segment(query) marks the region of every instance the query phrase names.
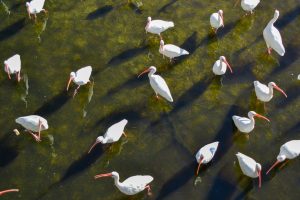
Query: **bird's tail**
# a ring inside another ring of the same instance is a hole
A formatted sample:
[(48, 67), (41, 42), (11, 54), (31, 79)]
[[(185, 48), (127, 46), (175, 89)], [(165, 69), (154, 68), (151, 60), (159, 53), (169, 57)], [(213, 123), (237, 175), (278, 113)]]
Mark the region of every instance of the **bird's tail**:
[(181, 55), (189, 55), (189, 52), (183, 49), (182, 50)]

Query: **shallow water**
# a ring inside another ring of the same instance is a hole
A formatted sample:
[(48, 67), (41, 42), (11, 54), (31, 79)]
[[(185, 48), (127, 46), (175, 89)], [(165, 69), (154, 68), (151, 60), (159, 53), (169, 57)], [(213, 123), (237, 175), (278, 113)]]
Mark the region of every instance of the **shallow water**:
[[(226, 1), (194, 0), (144, 0), (140, 9), (124, 0), (100, 0), (62, 1), (47, 0), (45, 6), (50, 15), (39, 14), (37, 24), (27, 18), (24, 0), (1, 0), (7, 5), (8, 11), (0, 4), (0, 62), (17, 53), (21, 55), (23, 79), (18, 85), (13, 77), (10, 82), (2, 69), (0, 79), (0, 176), (0, 188), (20, 188), (19, 193), (5, 195), (2, 199), (105, 199), (110, 200), (149, 199), (144, 193), (131, 197), (124, 196), (114, 187), (111, 179), (94, 180), (93, 176), (99, 173), (118, 171), (122, 180), (135, 174), (148, 174), (154, 177), (152, 184), (152, 199), (299, 199), (300, 192), (294, 189), (299, 185), (299, 159), (295, 159), (279, 170), (263, 176), (262, 190), (257, 188), (258, 181), (248, 179), (241, 174), (235, 154), (239, 151), (252, 157), (262, 164), (264, 172), (274, 162), (282, 144), (293, 139), (299, 139), (300, 124), (299, 119), (299, 70), (300, 38), (296, 36), (300, 31), (300, 5), (298, 0), (278, 1), (262, 1), (252, 16), (243, 17), (244, 13), (240, 6), (234, 7), (235, 0)], [(175, 27), (163, 33), (165, 42), (176, 44), (190, 51), (190, 55), (179, 59), (171, 64), (158, 53), (159, 41), (157, 36), (146, 34), (144, 28), (148, 17), (175, 21)], [(280, 29), (286, 49), (285, 57), (281, 57), (274, 53), (268, 57), (262, 34), (264, 27), (273, 16), (275, 7), (281, 12), (276, 26)], [(146, 76), (138, 79), (136, 75), (150, 65), (154, 65), (167, 82), (174, 98), (174, 104), (163, 100), (157, 101)], [(102, 135), (109, 126), (124, 118), (130, 120), (125, 130), (128, 137), (112, 145), (99, 146), (88, 156), (87, 151), (98, 135)], [(50, 128), (42, 133), (42, 143), (37, 143), (14, 121), (17, 117), (31, 114), (39, 114), (48, 120)], [(271, 118), (271, 124), (258, 119), (255, 128), (248, 139), (236, 131), (231, 120), (232, 114), (245, 115), (250, 109)], [(82, 87), (73, 100), (74, 84), (69, 93), (65, 91), (69, 73), (87, 65), (93, 66), (92, 79), (94, 83), (92, 89), (88, 86)], [(253, 80), (265, 82), (274, 81), (287, 92), (288, 99), (276, 92), (272, 101), (264, 105), (256, 100), (253, 87)], [(204, 145), (217, 140), (221, 143), (212, 164), (201, 167), (199, 177), (194, 176), (197, 165), (194, 156), (197, 150)], [(227, 73), (222, 79), (213, 75), (211, 69), (214, 62), (221, 55), (226, 56), (233, 68), (234, 74)], [(219, 9), (224, 9), (225, 27), (214, 37), (209, 26), (209, 15)], [(16, 136), (13, 131), (17, 127), (22, 135)]]

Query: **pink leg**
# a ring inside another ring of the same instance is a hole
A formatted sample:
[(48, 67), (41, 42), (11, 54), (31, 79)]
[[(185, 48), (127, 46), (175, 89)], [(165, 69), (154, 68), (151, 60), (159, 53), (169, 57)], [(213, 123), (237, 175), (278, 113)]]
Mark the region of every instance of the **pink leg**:
[(40, 134), (42, 125), (41, 121), (39, 119), (39, 129), (38, 134), (38, 138), (41, 142), (40, 138), (41, 138)]
[(29, 130), (27, 130), (34, 138), (37, 142), (40, 142), (41, 141), (40, 138)]
[(77, 93), (79, 88), (80, 88), (80, 84), (75, 90), (73, 95), (73, 99)]
[(267, 50), (269, 55), (271, 54), (272, 48), (268, 48)]
[(20, 72), (21, 71), (19, 71), (16, 76), (17, 76), (17, 80), (19, 83), (21, 79)]
[(126, 138), (127, 136), (124, 131), (123, 134)]
[(152, 195), (150, 185), (148, 185), (144, 188), (147, 189), (147, 193), (150, 197)]

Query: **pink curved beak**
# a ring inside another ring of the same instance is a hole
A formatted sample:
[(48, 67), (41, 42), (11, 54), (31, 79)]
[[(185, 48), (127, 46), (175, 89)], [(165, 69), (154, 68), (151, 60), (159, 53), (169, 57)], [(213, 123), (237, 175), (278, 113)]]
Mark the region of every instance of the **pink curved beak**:
[(10, 189), (6, 190), (0, 191), (0, 196), (7, 193), (12, 192), (19, 192), (19, 189)]
[(67, 85), (67, 89), (66, 90), (68, 91), (70, 84), (73, 79), (71, 76), (70, 78)]
[(259, 184), (259, 188), (261, 188), (261, 179), (262, 181), (261, 174), (261, 170), (258, 171)]
[(198, 175), (200, 167), (200, 165), (201, 165), (204, 158), (202, 155), (201, 158), (200, 158), (197, 170), (196, 175)]
[(231, 73), (233, 73), (233, 71), (230, 65), (225, 58), (224, 61), (230, 70)]
[(103, 177), (111, 177), (112, 175), (112, 173), (107, 173), (105, 174), (99, 174), (94, 176), (95, 180), (96, 179)]
[(270, 168), (266, 173), (267, 174), (276, 166), (281, 162), (277, 160)]
[(287, 94), (280, 88), (276, 85), (273, 86), (273, 87), (280, 92), (287, 98)]
[(149, 72), (151, 70), (147, 69), (146, 70), (139, 74), (138, 77), (138, 78), (142, 75)]
[(267, 118), (259, 114), (257, 114), (253, 116), (256, 117), (264, 119), (269, 122), (271, 121)]
[(88, 155), (94, 147), (100, 142), (96, 141), (90, 148), (88, 152)]
[(224, 23), (223, 14), (219, 14), (222, 20), (222, 25), (224, 28)]

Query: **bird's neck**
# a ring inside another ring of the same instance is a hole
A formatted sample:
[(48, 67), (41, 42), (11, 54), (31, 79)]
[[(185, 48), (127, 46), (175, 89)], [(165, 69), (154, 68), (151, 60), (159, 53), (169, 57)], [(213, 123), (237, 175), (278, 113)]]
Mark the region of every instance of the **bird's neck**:
[(269, 90), (269, 95), (272, 96), (273, 94), (273, 86), (269, 85), (271, 86), (268, 86)]
[(278, 18), (275, 17), (271, 19), (268, 25), (270, 26), (274, 26), (273, 25), (277, 20)]
[(115, 186), (119, 188), (120, 189), (124, 188), (123, 187), (123, 184), (118, 180), (120, 180), (119, 176), (115, 176), (114, 179)]

